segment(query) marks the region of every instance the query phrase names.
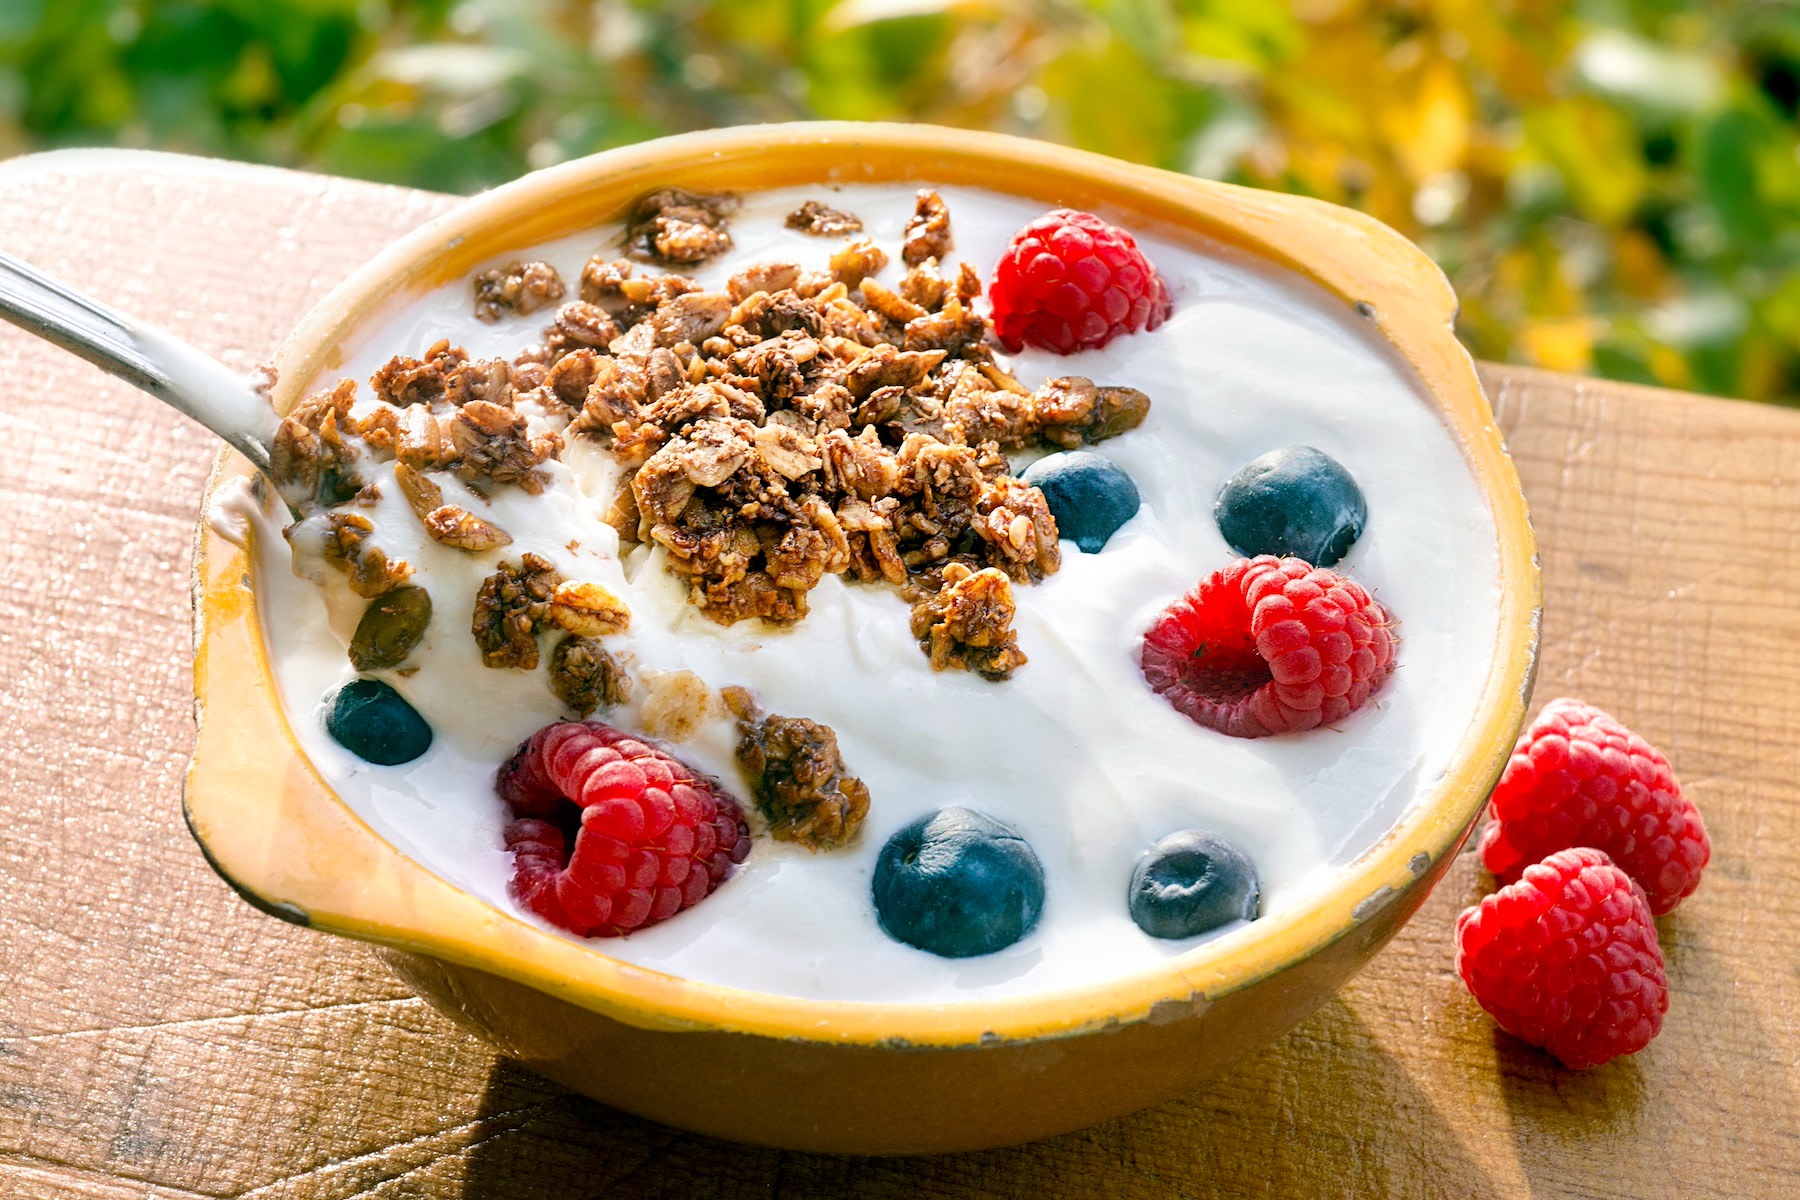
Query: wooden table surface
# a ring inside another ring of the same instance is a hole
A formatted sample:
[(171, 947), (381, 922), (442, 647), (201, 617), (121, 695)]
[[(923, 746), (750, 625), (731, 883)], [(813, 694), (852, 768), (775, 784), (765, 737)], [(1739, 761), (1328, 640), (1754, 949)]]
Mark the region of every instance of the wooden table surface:
[[(911, 1161), (835, 1159), (738, 1147), (655, 1126), (573, 1097), (500, 1059), (407, 994), (365, 947), (258, 916), (211, 874), (182, 826), (178, 795), (191, 740), (188, 548), (213, 440), (145, 396), (16, 331), (0, 326), (0, 432), (12, 481), (0, 503), (0, 796), (0, 1194), (9, 1197), (684, 1197), (1730, 1197), (1800, 1194), (1800, 804), (1800, 414), (1495, 366), (1484, 373), (1541, 532), (1547, 599), (1539, 701), (1570, 692), (1606, 706), (1668, 752), (1711, 828), (1716, 856), (1699, 894), (1661, 924), (1674, 998), (1662, 1038), (1637, 1057), (1578, 1075), (1494, 1031), (1452, 973), (1451, 920), (1485, 885), (1468, 853), (1413, 923), (1344, 993), (1289, 1036), (1182, 1101), (1050, 1142), (1004, 1151)], [(330, 287), (384, 243), (453, 203), (445, 196), (152, 154), (59, 154), (0, 164), (0, 246), (247, 369)]]

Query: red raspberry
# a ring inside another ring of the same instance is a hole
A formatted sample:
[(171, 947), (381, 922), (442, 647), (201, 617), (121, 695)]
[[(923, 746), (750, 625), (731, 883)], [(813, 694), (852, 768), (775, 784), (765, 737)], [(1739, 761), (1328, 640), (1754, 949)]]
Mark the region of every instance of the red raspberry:
[(1164, 612), (1143, 638), (1139, 665), (1152, 688), (1193, 721), (1232, 736), (1250, 738), (1309, 729), (1341, 719), (1362, 706), (1390, 675), (1397, 643), (1391, 617), (1357, 582), (1299, 559), (1263, 556), (1236, 562), (1207, 578)]
[(1039, 218), (1015, 234), (999, 261), (990, 291), (995, 335), (1010, 352), (1029, 345), (1063, 354), (1104, 346), (1119, 334), (1157, 328), (1171, 311), (1168, 289), (1129, 233), (1088, 213), (1060, 208)]
[(1490, 801), (1491, 820), (1482, 833), (1480, 848), (1484, 864), (1500, 880), (1513, 880), (1526, 865), (1571, 845), (1599, 848), (1644, 889), (1653, 914), (1667, 914), (1695, 890), (1710, 855), (1710, 843), (1698, 811), (1682, 794), (1667, 758), (1607, 714), (1581, 701), (1565, 698), (1552, 701), (1520, 738)]
[(1523, 871), (1523, 878), (1458, 915), (1456, 970), (1480, 1005), (1508, 1032), (1548, 1051), (1571, 1068), (1594, 1066), (1644, 1048), (1658, 1034), (1669, 1003), (1664, 964), (1650, 910), (1642, 890), (1599, 849), (1577, 848), (1560, 851)]
[(749, 833), (738, 804), (707, 779), (664, 752), (602, 722), (556, 722), (538, 731), (499, 769), (495, 786), (519, 818), (506, 828), (505, 841), (515, 860), (509, 891), (519, 904), (554, 924), (582, 936), (619, 936), (666, 919), (705, 898), (750, 851)]

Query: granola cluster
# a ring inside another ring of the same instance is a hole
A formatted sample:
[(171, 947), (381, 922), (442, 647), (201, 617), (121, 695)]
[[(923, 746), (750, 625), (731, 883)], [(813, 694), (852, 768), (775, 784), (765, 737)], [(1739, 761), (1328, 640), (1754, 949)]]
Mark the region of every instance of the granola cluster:
[(940, 572), (935, 586), (917, 586), (909, 626), (936, 670), (959, 667), (993, 680), (1005, 679), (1026, 660), (1011, 626), (1016, 607), (1009, 577), (1003, 572), (991, 567), (975, 571), (963, 562), (952, 562)]
[(698, 194), (667, 187), (645, 196), (636, 206), (626, 228), (626, 243), (632, 257), (665, 265), (696, 264), (728, 251), (732, 245), (726, 219), (739, 206), (735, 196)]
[(819, 201), (809, 200), (787, 215), (785, 222), (786, 226), (813, 236), (832, 237), (859, 232), (863, 229), (862, 221), (855, 214), (830, 207)]
[(356, 382), (342, 379), (332, 390), (301, 400), (279, 425), (272, 449), (273, 473), (288, 503), (301, 513), (343, 504), (367, 485), (365, 462), (395, 460), (414, 471), (449, 470), (479, 494), (490, 494), (497, 485), (516, 483), (532, 493), (541, 492), (549, 480), (541, 464), (558, 456), (564, 444), (558, 433), (532, 435), (514, 403), (519, 393), (542, 383), (544, 369), (521, 368), (500, 359), (471, 361), (464, 350), (440, 339), (419, 359), (397, 355), (376, 372), (370, 382), (377, 403), (359, 417), (352, 412), (356, 399)]
[[(900, 248), (905, 272), (891, 286), (879, 281), (890, 260), (853, 215), (813, 200), (789, 214), (788, 225), (813, 235), (846, 237), (822, 272), (775, 260), (748, 265), (717, 291), (679, 273), (640, 273), (639, 263), (696, 264), (729, 250), (735, 198), (664, 189), (643, 198), (626, 222), (624, 258), (597, 255), (582, 268), (576, 292), (513, 360), (477, 360), (442, 340), (418, 358), (395, 356), (370, 379), (376, 404), (357, 407), (353, 380), (304, 401), (282, 422), (274, 448), (275, 472), (292, 507), (323, 525), (327, 557), (371, 600), (407, 582), (412, 570), (372, 545), (370, 520), (353, 509), (371, 497), (369, 463), (393, 459), (395, 484), (431, 539), (469, 554), (504, 550), (512, 534), (446, 498), (433, 473), (452, 473), (481, 497), (509, 484), (540, 493), (565, 435), (533, 431), (526, 411), (566, 415), (568, 435), (603, 444), (627, 473), (608, 519), (627, 542), (661, 547), (693, 606), (714, 621), (794, 622), (808, 615), (808, 593), (829, 574), (894, 587), (913, 605), (911, 628), (934, 666), (1004, 679), (1027, 660), (1013, 631), (1014, 586), (1036, 582), (1060, 567), (1057, 527), (1041, 492), (1012, 475), (1007, 451), (1087, 445), (1137, 426), (1150, 408), (1143, 393), (1067, 376), (1030, 390), (993, 359), (989, 322), (974, 307), (983, 285), (973, 268), (940, 266), (953, 244), (950, 211), (936, 191), (920, 190)], [(624, 625), (601, 588), (562, 580), (548, 561), (531, 554), (500, 565), (481, 587), (470, 626), (489, 666), (536, 668), (541, 630), (563, 631), (551, 655), (556, 693), (583, 714), (623, 695), (624, 675), (596, 639)], [(477, 317), (528, 314), (566, 299), (564, 281), (546, 262), (516, 262), (473, 278)], [(370, 635), (372, 661), (388, 661), (418, 632), (409, 627)], [(414, 622), (424, 605), (386, 606)]]
[(475, 295), (474, 315), (485, 322), (496, 323), (507, 313), (527, 315), (562, 300), (566, 293), (565, 284), (554, 267), (541, 261), (515, 262), (505, 267), (489, 269), (475, 276), (472, 284)]
[(323, 547), (325, 560), (347, 574), (351, 589), (362, 598), (374, 598), (405, 582), (413, 574), (410, 565), (402, 561), (394, 561), (370, 539), (374, 526), (368, 518), (359, 513), (335, 512), (325, 516), (326, 534)]
[(758, 809), (776, 840), (796, 841), (814, 850), (833, 850), (853, 841), (861, 828), (871, 802), (868, 786), (847, 771), (840, 756), (836, 735), (830, 727), (811, 720), (763, 713), (748, 690), (730, 686), (721, 693), (726, 705), (737, 720), (741, 737), (735, 753), (739, 764), (751, 782)]
[[(474, 555), (510, 546), (513, 536), (493, 522), (445, 499), (440, 472), (454, 475), (480, 496), (510, 484), (538, 494), (549, 481), (543, 465), (563, 450), (559, 433), (531, 434), (527, 419), (515, 406), (521, 394), (543, 386), (551, 371), (541, 365), (471, 360), (463, 350), (440, 340), (419, 359), (398, 355), (378, 370), (370, 381), (375, 403), (356, 410), (356, 383), (349, 379), (298, 404), (279, 425), (272, 452), (274, 473), (284, 497), (300, 518), (287, 532), (291, 542), (312, 546), (326, 564), (344, 573), (353, 592), (369, 600), (349, 650), (358, 670), (398, 669), (423, 639), (433, 608), (409, 563), (392, 559), (374, 540), (374, 521), (362, 509), (380, 497), (371, 466), (392, 460), (394, 483), (430, 539)], [(537, 630), (543, 624), (568, 631), (553, 655), (552, 688), (582, 715), (623, 693), (619, 665), (597, 644), (568, 646), (569, 638), (590, 640), (625, 627), (624, 605), (596, 585), (563, 581), (544, 559), (528, 555), (490, 576), (477, 599), (471, 628), (488, 666), (538, 666)]]
[(617, 658), (608, 651), (599, 638), (577, 634), (569, 634), (560, 639), (552, 651), (550, 663), (550, 685), (557, 697), (572, 710), (584, 717), (601, 708), (609, 708), (629, 699), (632, 689), (630, 678)]
[[(928, 606), (952, 563), (980, 576), (983, 622), (1011, 616), (1011, 590), (992, 588), (987, 570), (1015, 583), (1034, 583), (1060, 566), (1056, 527), (1041, 493), (1012, 476), (1004, 451), (1095, 442), (1141, 423), (1150, 403), (1140, 392), (1065, 377), (1031, 391), (992, 360), (987, 322), (971, 305), (982, 286), (974, 270), (941, 271), (938, 257), (952, 246), (948, 210), (935, 192), (920, 192), (902, 255), (913, 264), (892, 289), (873, 278), (889, 264), (887, 254), (868, 239), (846, 242), (821, 273), (785, 261), (746, 267), (715, 293), (679, 275), (638, 276), (632, 262), (595, 257), (582, 271), (579, 305), (586, 321), (618, 331), (603, 347), (558, 340), (555, 326), (526, 358), (548, 370), (546, 392), (576, 412), (570, 431), (605, 443), (630, 475), (611, 517), (625, 540), (662, 546), (697, 609), (722, 624), (752, 618), (791, 623), (808, 614), (807, 593), (829, 573), (906, 588)], [(933, 662), (1004, 678), (1025, 659), (1009, 632), (965, 630), (960, 618), (936, 638)], [(791, 224), (855, 219), (813, 203), (792, 213)]]
[(331, 391), (316, 394), (299, 402), (279, 425), (271, 449), (271, 469), (287, 502), (298, 511), (307, 512), (318, 507), (329, 507), (350, 500), (365, 485), (355, 464), (361, 453), (345, 436), (362, 432), (350, 413), (355, 397), (355, 381), (343, 380)]
[(624, 701), (630, 695), (630, 682), (620, 662), (604, 647), (601, 637), (627, 629), (631, 615), (626, 605), (601, 585), (564, 580), (553, 564), (538, 555), (526, 552), (515, 562), (503, 562), (478, 588), (470, 629), (487, 667), (532, 670), (540, 664), (539, 634), (558, 629), (562, 635), (550, 653), (550, 686), (555, 695), (581, 716)]
[(474, 606), (471, 631), (487, 668), (535, 669), (539, 663), (538, 633), (551, 624), (552, 597), (562, 578), (553, 564), (536, 554), (526, 553), (515, 563), (504, 563), (481, 583)]

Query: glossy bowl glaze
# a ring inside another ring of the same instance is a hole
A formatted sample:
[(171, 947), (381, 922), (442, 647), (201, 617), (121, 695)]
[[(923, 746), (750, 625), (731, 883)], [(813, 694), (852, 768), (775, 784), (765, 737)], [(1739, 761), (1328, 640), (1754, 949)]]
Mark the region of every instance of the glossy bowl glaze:
[[(913, 1153), (999, 1146), (1071, 1130), (1181, 1094), (1223, 1064), (1277, 1037), (1333, 995), (1419, 907), (1467, 835), (1522, 725), (1535, 654), (1539, 583), (1525, 501), (1467, 354), (1451, 334), (1455, 299), (1440, 271), (1412, 244), (1368, 217), (1311, 200), (1211, 183), (1021, 139), (926, 127), (827, 123), (732, 129), (659, 140), (548, 169), (470, 200), (396, 244), (329, 295), (280, 350), (275, 404), (283, 411), (342, 365), (344, 344), (422, 294), (495, 256), (613, 221), (643, 192), (664, 185), (745, 192), (818, 182), (926, 181), (985, 188), (1097, 211), (1143, 233), (1243, 249), (1322, 288), (1395, 348), (1456, 433), (1495, 517), (1500, 584), (1497, 646), (1478, 711), (1439, 786), (1308, 905), (1259, 920), (1252, 936), (1202, 945), (1153, 971), (1074, 990), (988, 1002), (879, 1004), (805, 1000), (696, 983), (614, 960), (604, 948), (559, 938), (452, 887), (381, 839), (334, 794), (295, 743), (270, 673), (247, 554), (201, 523), (195, 564), (197, 745), (186, 794), (187, 821), (210, 862), (250, 903), (290, 921), (376, 943), (411, 986), (456, 1021), (552, 1079), (623, 1110), (709, 1134), (783, 1147), (850, 1153)], [(228, 455), (212, 481), (248, 469)]]

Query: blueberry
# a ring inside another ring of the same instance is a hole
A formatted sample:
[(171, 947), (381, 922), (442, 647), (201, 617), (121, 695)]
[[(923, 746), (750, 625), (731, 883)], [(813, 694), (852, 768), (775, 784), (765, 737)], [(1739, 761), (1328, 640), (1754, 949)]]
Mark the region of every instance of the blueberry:
[(1129, 908), (1134, 922), (1146, 933), (1156, 938), (1177, 939), (1191, 937), (1239, 919), (1255, 920), (1259, 912), (1260, 884), (1254, 863), (1238, 848), (1224, 837), (1200, 829), (1178, 831), (1158, 841), (1134, 869), (1129, 886)]
[(1140, 495), (1130, 476), (1110, 459), (1084, 450), (1050, 454), (1027, 467), (1021, 479), (1043, 491), (1062, 538), (1073, 539), (1084, 553), (1099, 553), (1113, 534), (1139, 510)]
[(380, 680), (361, 678), (346, 684), (331, 699), (326, 721), (327, 730), (336, 741), (361, 758), (379, 765), (396, 765), (412, 761), (426, 752), (433, 739), (432, 729), (422, 716), (388, 684)]
[(1258, 457), (1226, 482), (1215, 504), (1215, 518), (1226, 541), (1239, 553), (1251, 557), (1267, 554), (1298, 557), (1313, 565), (1327, 568), (1342, 559), (1363, 531), (1368, 517), (1365, 500), (1355, 481), (1340, 463), (1315, 448), (1289, 445)]
[(991, 818), (959, 806), (950, 806), (917, 820), (895, 833), (881, 849), (873, 879), (873, 897), (881, 929), (897, 940), (947, 958), (963, 958), (994, 953), (1019, 940), (1037, 924), (1044, 902), (1044, 875), (1038, 857), (1017, 831)]

